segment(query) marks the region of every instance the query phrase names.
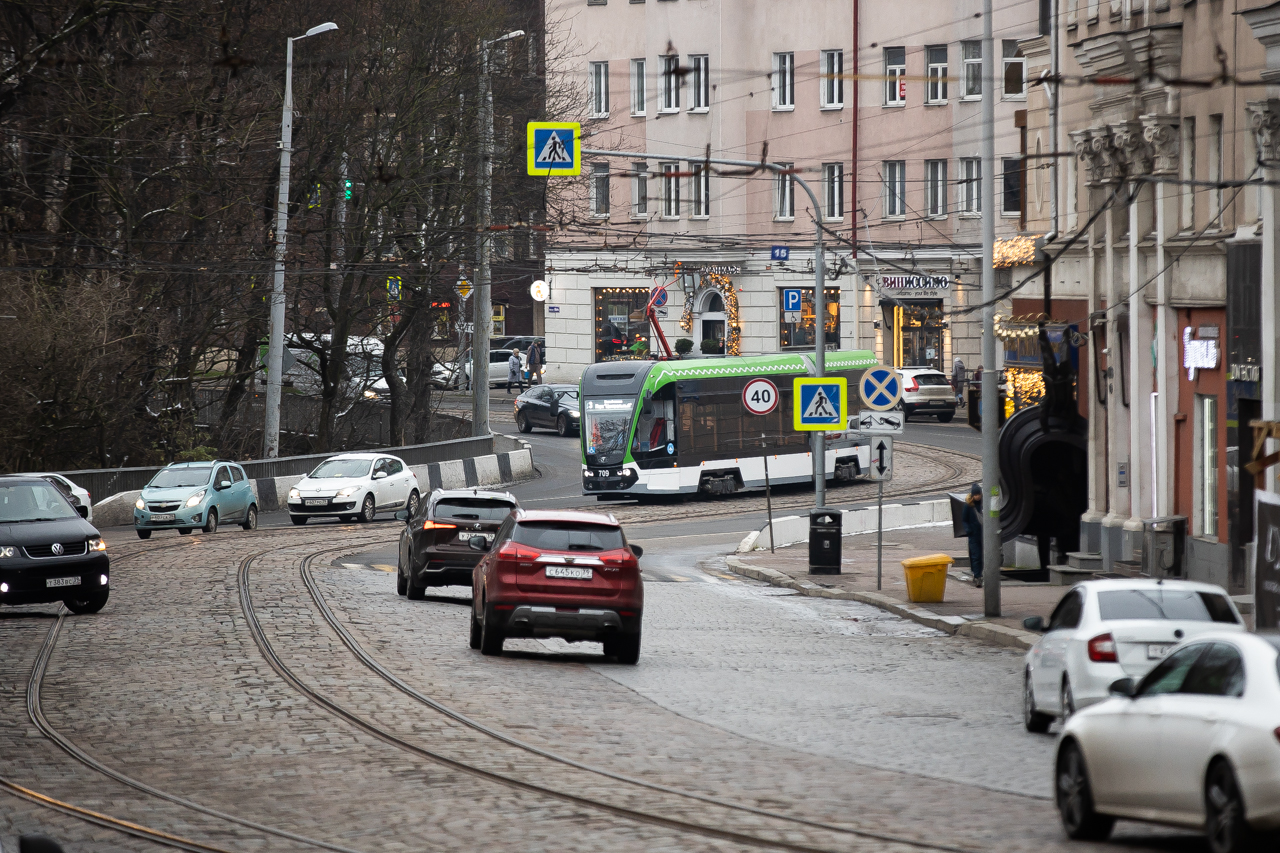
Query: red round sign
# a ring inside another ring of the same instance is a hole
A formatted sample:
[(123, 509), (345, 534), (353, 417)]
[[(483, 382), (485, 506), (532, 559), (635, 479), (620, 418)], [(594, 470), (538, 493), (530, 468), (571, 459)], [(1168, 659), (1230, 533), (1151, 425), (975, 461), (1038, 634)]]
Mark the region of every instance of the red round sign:
[(743, 406), (752, 414), (761, 415), (770, 413), (777, 407), (779, 399), (779, 393), (776, 385), (768, 379), (756, 378), (747, 383), (742, 393)]

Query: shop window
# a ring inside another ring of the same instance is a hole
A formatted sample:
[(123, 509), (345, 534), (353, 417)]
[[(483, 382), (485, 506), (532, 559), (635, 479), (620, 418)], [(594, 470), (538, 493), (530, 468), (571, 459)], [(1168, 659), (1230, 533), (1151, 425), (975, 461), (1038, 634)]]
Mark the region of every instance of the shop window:
[(506, 335), (506, 326), (505, 328), (507, 306), (502, 304), (492, 304), (492, 330), (491, 335), (494, 337), (502, 337)]
[(1218, 529), (1218, 484), (1217, 397), (1209, 395), (1195, 395), (1195, 422), (1194, 426), (1195, 460), (1194, 470), (1195, 488), (1193, 535), (1216, 538)]
[(884, 339), (885, 350), (883, 357), (886, 362), (898, 367), (913, 366), (929, 366), (942, 370), (942, 348), (945, 317), (940, 299), (915, 302), (884, 303), (883, 308), (886, 329), (890, 332)]
[[(779, 344), (781, 348), (812, 348), (815, 343), (813, 288), (801, 288), (801, 311), (784, 311), (783, 289), (779, 289), (778, 297), (780, 329)], [(840, 290), (836, 288), (826, 288), (826, 301), (825, 344), (827, 349), (838, 349), (840, 342)]]
[(648, 321), (643, 312), (649, 297), (649, 289), (645, 287), (633, 288), (598, 288), (594, 290), (595, 312), (595, 362), (635, 358), (641, 353), (636, 348), (637, 341), (646, 349), (650, 332)]

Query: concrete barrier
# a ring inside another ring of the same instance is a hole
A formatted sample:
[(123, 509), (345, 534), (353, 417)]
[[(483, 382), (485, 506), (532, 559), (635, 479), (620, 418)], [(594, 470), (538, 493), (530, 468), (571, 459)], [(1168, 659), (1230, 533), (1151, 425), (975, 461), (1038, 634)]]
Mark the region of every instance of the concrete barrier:
[[(951, 513), (949, 500), (944, 499), (913, 504), (884, 504), (883, 509), (883, 529), (887, 531), (951, 524)], [(773, 533), (776, 538), (776, 547), (809, 541), (809, 520), (807, 515), (775, 518), (773, 524)], [(842, 533), (847, 536), (876, 530), (877, 525), (877, 507), (868, 507), (859, 509), (842, 511)], [(741, 553), (770, 548), (770, 529), (766, 526), (759, 531), (753, 532), (743, 539), (736, 551)]]

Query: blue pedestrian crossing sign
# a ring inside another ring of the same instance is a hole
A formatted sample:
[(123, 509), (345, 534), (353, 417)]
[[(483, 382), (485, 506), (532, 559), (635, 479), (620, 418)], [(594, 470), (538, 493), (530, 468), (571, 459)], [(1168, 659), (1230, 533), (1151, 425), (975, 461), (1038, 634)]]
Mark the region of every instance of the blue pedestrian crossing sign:
[(847, 382), (845, 378), (797, 378), (793, 380), (793, 428), (799, 431), (837, 431), (846, 429), (848, 417)]
[(575, 176), (581, 174), (581, 127), (579, 123), (569, 122), (529, 122), (527, 126), (527, 174), (534, 176)]
[(901, 377), (895, 369), (882, 365), (878, 365), (865, 371), (859, 383), (859, 391), (862, 401), (868, 408), (879, 411), (884, 411), (894, 408), (900, 401), (903, 389)]

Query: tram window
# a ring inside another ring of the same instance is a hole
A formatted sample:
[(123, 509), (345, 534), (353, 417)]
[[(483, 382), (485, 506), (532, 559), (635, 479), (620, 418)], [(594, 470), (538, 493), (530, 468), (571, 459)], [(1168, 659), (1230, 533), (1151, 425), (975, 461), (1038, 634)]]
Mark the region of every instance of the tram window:
[[(659, 453), (663, 455), (673, 455), (676, 438), (674, 387), (668, 386), (659, 391), (651, 400), (651, 411), (647, 414), (642, 406), (638, 417), (632, 444), (632, 453)], [(668, 453), (667, 446), (672, 445), (672, 451)]]

